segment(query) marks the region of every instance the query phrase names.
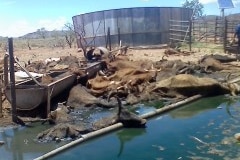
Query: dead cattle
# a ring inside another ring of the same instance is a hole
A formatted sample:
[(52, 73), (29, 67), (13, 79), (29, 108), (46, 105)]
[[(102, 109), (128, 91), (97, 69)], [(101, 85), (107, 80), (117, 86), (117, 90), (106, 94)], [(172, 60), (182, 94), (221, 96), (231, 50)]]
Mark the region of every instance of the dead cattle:
[(122, 106), (121, 100), (115, 95), (113, 94), (108, 97), (108, 102), (111, 97), (115, 97), (118, 103), (118, 109), (117, 114), (111, 117), (107, 117), (102, 119), (98, 121), (93, 124), (93, 130), (97, 130), (114, 124), (120, 122), (122, 123), (124, 127), (135, 127), (133, 128), (140, 127), (144, 127), (146, 123), (146, 119), (144, 119), (131, 112), (124, 108)]
[(230, 94), (234, 95), (238, 93), (239, 91), (239, 86), (235, 83), (221, 83), (214, 79), (204, 77), (202, 78), (187, 74), (178, 74), (180, 75), (173, 76), (166, 79), (160, 81), (156, 83), (155, 88), (150, 91), (158, 92), (165, 96), (171, 96), (181, 95), (187, 97), (189, 97), (195, 95), (200, 94), (204, 96), (210, 96), (224, 94)]
[(95, 104), (96, 105), (101, 107), (105, 107), (110, 108), (115, 106), (114, 104), (110, 103), (103, 99), (99, 98), (96, 97), (90, 94), (85, 87), (84, 87), (79, 84), (75, 86), (71, 89), (67, 102), (67, 105), (74, 108), (83, 107), (85, 107), (90, 106)]

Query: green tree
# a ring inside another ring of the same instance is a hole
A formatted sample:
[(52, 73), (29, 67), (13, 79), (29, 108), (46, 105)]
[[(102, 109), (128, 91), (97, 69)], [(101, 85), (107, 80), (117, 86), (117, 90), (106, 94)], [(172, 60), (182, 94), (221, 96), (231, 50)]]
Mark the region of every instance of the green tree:
[(199, 0), (190, 0), (192, 1), (186, 0), (182, 5), (182, 7), (186, 8), (190, 8), (193, 9), (193, 18), (195, 19), (201, 17), (202, 17), (203, 13), (203, 8), (204, 8), (202, 3), (199, 2)]
[(47, 32), (45, 28), (44, 27), (42, 28), (37, 30), (37, 32), (41, 38), (45, 39), (46, 37)]

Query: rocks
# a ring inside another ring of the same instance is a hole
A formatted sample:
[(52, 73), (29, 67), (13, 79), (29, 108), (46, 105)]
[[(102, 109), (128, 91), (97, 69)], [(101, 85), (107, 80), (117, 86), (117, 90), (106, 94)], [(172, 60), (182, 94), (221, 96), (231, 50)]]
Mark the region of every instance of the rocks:
[(37, 135), (37, 139), (44, 142), (53, 141), (60, 141), (62, 139), (67, 138), (71, 138), (73, 139), (78, 137), (82, 134), (84, 134), (88, 132), (88, 130), (83, 127), (69, 124), (63, 123), (59, 123), (61, 124), (56, 125), (53, 127), (40, 133)]
[(234, 138), (240, 142), (240, 133), (236, 133), (234, 136)]
[(58, 108), (55, 110), (50, 112), (48, 116), (48, 121), (53, 124), (56, 124), (69, 122), (73, 121), (72, 117), (69, 114), (70, 110), (67, 108), (68, 107), (63, 105), (59, 106), (58, 104)]

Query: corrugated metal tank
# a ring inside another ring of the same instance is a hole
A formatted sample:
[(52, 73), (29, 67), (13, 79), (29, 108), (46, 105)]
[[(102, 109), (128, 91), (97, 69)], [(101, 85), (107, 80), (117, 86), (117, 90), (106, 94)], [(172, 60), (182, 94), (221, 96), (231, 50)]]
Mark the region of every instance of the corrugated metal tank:
[[(75, 31), (85, 37), (88, 43), (92, 46), (105, 46), (107, 41), (107, 36), (108, 28), (110, 28), (111, 41), (112, 45), (118, 44), (119, 40), (119, 36), (123, 45), (135, 46), (144, 45), (155, 45), (167, 43), (169, 42), (169, 19), (184, 21), (190, 20), (192, 14), (192, 10), (187, 8), (175, 7), (138, 7), (136, 8), (128, 8), (108, 10), (94, 12), (78, 15), (73, 17), (73, 23)], [(77, 41), (79, 48), (79, 37)]]

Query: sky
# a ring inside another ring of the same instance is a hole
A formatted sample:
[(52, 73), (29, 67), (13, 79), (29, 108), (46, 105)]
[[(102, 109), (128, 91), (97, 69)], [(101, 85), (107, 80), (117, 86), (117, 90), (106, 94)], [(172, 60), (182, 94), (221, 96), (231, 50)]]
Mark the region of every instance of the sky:
[[(44, 28), (49, 31), (54, 30), (61, 30), (66, 23), (72, 23), (72, 17), (76, 15), (97, 11), (112, 9), (124, 8), (139, 7), (181, 7), (185, 0), (0, 0), (0, 36), (9, 37), (17, 37), (25, 35), (25, 34), (37, 31), (37, 29)], [(218, 6), (217, 0), (199, 0), (204, 6), (204, 14), (209, 15), (220, 15), (220, 10)], [(225, 15), (236, 13), (240, 13), (240, 0), (232, 0), (234, 4), (235, 8), (229, 9), (224, 10)]]

